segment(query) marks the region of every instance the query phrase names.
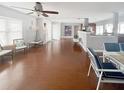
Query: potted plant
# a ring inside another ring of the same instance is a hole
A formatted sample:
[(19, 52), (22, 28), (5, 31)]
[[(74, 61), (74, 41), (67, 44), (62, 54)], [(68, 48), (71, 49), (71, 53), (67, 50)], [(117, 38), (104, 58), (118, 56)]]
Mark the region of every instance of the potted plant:
[(79, 40), (78, 39), (78, 35), (74, 35), (74, 39), (73, 40), (74, 42), (78, 42)]
[(78, 39), (78, 35), (74, 35), (74, 39)]

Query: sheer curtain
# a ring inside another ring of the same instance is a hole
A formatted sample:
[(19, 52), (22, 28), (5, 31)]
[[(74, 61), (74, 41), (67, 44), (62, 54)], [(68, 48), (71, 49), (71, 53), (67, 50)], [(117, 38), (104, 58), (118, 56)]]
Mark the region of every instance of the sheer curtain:
[(1, 45), (5, 45), (12, 44), (13, 43), (13, 39), (23, 38), (22, 37), (22, 21), (11, 18), (0, 17), (0, 43)]

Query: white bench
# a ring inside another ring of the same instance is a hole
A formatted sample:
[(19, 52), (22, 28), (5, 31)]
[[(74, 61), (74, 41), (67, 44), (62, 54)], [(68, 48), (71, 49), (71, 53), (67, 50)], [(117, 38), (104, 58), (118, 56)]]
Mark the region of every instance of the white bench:
[(12, 52), (12, 50), (1, 50), (0, 52), (0, 56), (3, 56), (7, 54)]
[(43, 41), (33, 41), (29, 43), (29, 48), (33, 46), (40, 45), (44, 44), (43, 43)]
[(0, 57), (2, 57), (7, 55), (12, 57), (13, 60), (13, 54), (12, 50), (5, 50), (1, 48), (0, 53)]

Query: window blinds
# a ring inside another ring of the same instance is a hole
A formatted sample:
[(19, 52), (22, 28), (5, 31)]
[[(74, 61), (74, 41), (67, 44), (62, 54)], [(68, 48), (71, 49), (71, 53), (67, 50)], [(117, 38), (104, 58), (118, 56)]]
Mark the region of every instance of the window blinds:
[(11, 18), (8, 18), (0, 17), (0, 44), (3, 45), (12, 44), (13, 43), (13, 39), (23, 38), (22, 37), (22, 21)]

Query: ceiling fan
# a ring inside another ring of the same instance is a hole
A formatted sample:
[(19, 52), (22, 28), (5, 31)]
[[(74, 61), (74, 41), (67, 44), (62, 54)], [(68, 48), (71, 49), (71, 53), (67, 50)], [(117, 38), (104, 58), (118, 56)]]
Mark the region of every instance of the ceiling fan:
[(29, 9), (21, 7), (11, 6), (12, 7), (22, 9), (28, 10), (33, 12), (26, 13), (29, 14), (34, 14), (32, 13), (36, 12), (38, 16), (43, 15), (41, 16), (48, 17), (48, 14), (59, 14), (59, 12), (55, 11), (49, 11), (43, 10), (43, 7), (41, 3), (40, 2), (36, 2), (34, 8), (35, 9)]

